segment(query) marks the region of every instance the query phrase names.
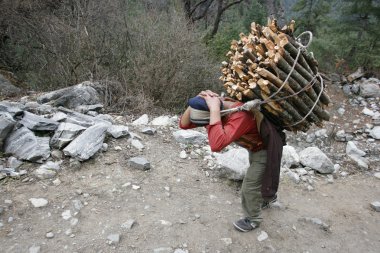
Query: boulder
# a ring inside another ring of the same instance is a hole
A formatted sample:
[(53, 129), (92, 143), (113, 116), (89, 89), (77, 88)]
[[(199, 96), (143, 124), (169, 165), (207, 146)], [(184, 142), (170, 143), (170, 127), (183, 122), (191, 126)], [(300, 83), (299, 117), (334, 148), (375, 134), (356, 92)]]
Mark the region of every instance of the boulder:
[(119, 125), (112, 125), (112, 126), (108, 128), (107, 133), (113, 137), (114, 138), (126, 137), (130, 136), (129, 129), (127, 126)]
[(309, 167), (319, 172), (324, 174), (327, 173), (332, 173), (334, 170), (334, 165), (332, 162), (319, 148), (315, 147), (308, 147), (300, 152), (299, 155), (301, 164), (307, 167)]
[(224, 153), (216, 153), (214, 154), (216, 158), (217, 162), (220, 166), (218, 170), (218, 175), (221, 177), (230, 179), (235, 180), (243, 180), (247, 170), (250, 165), (249, 160), (249, 155), (247, 150), (243, 148), (239, 148), (235, 149), (231, 149)]
[(380, 140), (380, 126), (375, 126), (370, 132), (370, 136), (374, 138), (375, 139)]
[(205, 134), (199, 132), (194, 130), (179, 130), (175, 132), (174, 131), (173, 135), (177, 142), (187, 144), (201, 144), (205, 142), (207, 138)]
[(70, 123), (63, 122), (61, 123), (60, 123), (58, 127), (50, 141), (50, 145), (54, 148), (61, 149), (63, 148), (69, 143), (77, 136), (86, 129), (85, 127)]
[(20, 121), (20, 123), (29, 129), (33, 131), (53, 131), (58, 127), (59, 123), (53, 120), (45, 118), (35, 114), (25, 111), (23, 117)]
[(147, 114), (145, 114), (143, 115), (134, 121), (133, 120), (132, 125), (147, 125), (149, 121), (149, 118)]
[(89, 80), (84, 82), (77, 85), (50, 92), (41, 96), (37, 98), (38, 103), (45, 104), (43, 103), (48, 103), (56, 107), (62, 106), (70, 109), (74, 109), (82, 105), (95, 105), (101, 103), (98, 92), (90, 85), (92, 84)]
[(35, 134), (26, 127), (22, 127), (12, 132), (6, 140), (4, 147), (5, 154), (11, 154), (18, 158), (22, 160), (26, 160), (34, 162), (40, 162), (41, 159), (44, 160), (50, 156), (49, 137), (38, 137), (34, 135)]
[(283, 167), (290, 168), (298, 165), (300, 161), (299, 156), (296, 151), (294, 147), (287, 145), (283, 147), (283, 151), (281, 163), (281, 167)]
[(0, 102), (0, 112), (5, 112), (9, 113), (12, 117), (23, 115), (24, 107), (25, 106), (19, 103), (5, 101), (1, 101), (3, 102)]
[(5, 112), (0, 112), (0, 150), (2, 150), (3, 143), (7, 137), (8, 135), (13, 129), (16, 122), (10, 114)]
[(15, 86), (6, 78), (1, 74), (0, 75), (0, 95), (3, 96), (12, 96), (19, 95), (21, 91), (21, 89)]
[(60, 107), (59, 109), (60, 111), (65, 113), (66, 114), (66, 118), (64, 121), (68, 123), (71, 123), (82, 126), (87, 128), (88, 127), (92, 126), (98, 123), (103, 123), (111, 125), (111, 123), (107, 121), (105, 121), (99, 118), (97, 118), (70, 110), (66, 108)]
[(380, 80), (376, 78), (372, 78), (366, 79), (364, 78), (359, 81), (355, 82), (359, 84), (360, 88), (360, 95), (365, 98), (374, 97), (372, 98), (379, 97), (380, 97)]
[(93, 126), (92, 126), (87, 129), (70, 143), (69, 145), (65, 147), (63, 151), (65, 155), (70, 156), (76, 158), (80, 161), (86, 160), (90, 158), (97, 152), (101, 149), (107, 130), (111, 124), (99, 123)]

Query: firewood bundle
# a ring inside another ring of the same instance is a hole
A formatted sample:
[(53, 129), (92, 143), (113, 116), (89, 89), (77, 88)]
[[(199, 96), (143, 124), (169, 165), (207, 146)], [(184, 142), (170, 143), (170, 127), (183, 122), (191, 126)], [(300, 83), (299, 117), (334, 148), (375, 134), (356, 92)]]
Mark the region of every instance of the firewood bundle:
[(229, 96), (243, 102), (255, 99), (262, 100), (261, 110), (267, 118), (286, 129), (292, 131), (307, 131), (313, 123), (322, 127), (322, 121), (329, 121), (329, 115), (325, 108), (331, 102), (324, 91), (323, 79), (318, 72), (318, 64), (311, 53), (307, 51), (305, 46), (293, 37), (294, 27), (294, 21), (280, 30), (275, 19), (269, 19), (266, 27), (255, 23), (251, 23), (251, 31), (248, 35), (240, 34), (240, 41), (231, 41), (231, 47), (227, 55), (229, 61), (223, 61), (221, 70), (223, 74), (220, 78)]

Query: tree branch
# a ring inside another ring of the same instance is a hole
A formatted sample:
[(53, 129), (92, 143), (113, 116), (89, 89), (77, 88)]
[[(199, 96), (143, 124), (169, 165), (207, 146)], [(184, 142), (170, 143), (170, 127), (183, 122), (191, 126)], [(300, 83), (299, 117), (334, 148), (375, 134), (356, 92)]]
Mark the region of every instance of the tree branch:
[[(195, 11), (199, 6), (209, 0), (202, 0), (196, 4), (195, 5), (193, 8), (189, 13), (189, 17), (191, 17)], [(210, 1), (212, 2), (213, 0)]]
[(238, 4), (242, 2), (244, 0), (238, 0), (233, 2), (229, 4), (228, 4), (224, 7), (222, 8), (221, 12), (223, 12), (227, 9), (236, 4)]
[(206, 7), (203, 12), (203, 13), (196, 17), (192, 18), (192, 21), (196, 21), (204, 17), (207, 13), (210, 7), (214, 0), (210, 0), (212, 1), (209, 1)]

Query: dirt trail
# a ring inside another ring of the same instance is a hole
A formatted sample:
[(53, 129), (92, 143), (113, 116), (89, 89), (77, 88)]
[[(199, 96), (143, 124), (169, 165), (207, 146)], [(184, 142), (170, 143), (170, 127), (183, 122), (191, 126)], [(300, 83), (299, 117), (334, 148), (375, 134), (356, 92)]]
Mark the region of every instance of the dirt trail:
[[(242, 216), (239, 193), (239, 184), (206, 176), (207, 167), (202, 159), (179, 159), (180, 148), (172, 136), (170, 130), (164, 130), (154, 136), (142, 136), (146, 148), (143, 154), (151, 163), (152, 170), (144, 172), (128, 167), (127, 162), (128, 158), (139, 154), (127, 148), (128, 144), (126, 139), (111, 141), (108, 151), (85, 163), (80, 170), (69, 169), (65, 165), (58, 177), (62, 183), (57, 186), (48, 180), (23, 183), (19, 181), (9, 181), (0, 185), (0, 205), (5, 208), (0, 217), (4, 224), (0, 231), (1, 252), (27, 252), (32, 245), (40, 246), (40, 252), (155, 252), (187, 252), (260, 252), (380, 252), (380, 214), (370, 209), (369, 203), (378, 199), (380, 195), (380, 180), (371, 175), (359, 174), (335, 180), (333, 184), (328, 184), (323, 176), (315, 182), (315, 191), (308, 191), (286, 179), (282, 180), (279, 192), (282, 208), (274, 208), (263, 211), (264, 221), (261, 227), (251, 233), (241, 233), (232, 228), (232, 222)], [(34, 208), (27, 199), (32, 198), (46, 198), (49, 202), (46, 207)], [(327, 231), (309, 221), (299, 220), (305, 218), (319, 218), (330, 227)], [(120, 234), (120, 242), (114, 245), (107, 244), (107, 236), (111, 234)], [(79, 223), (71, 225), (74, 219), (64, 220), (61, 214), (66, 210), (71, 210), (71, 214)], [(79, 210), (75, 210), (72, 200), (80, 200), (85, 205)], [(135, 222), (132, 228), (121, 228), (122, 224), (132, 218)], [(268, 233), (268, 239), (259, 242), (257, 238), (261, 231)], [(47, 239), (45, 234), (51, 231), (54, 235), (53, 239)], [(121, 146), (123, 151), (114, 151), (115, 146)], [(142, 187), (134, 190), (133, 185)], [(8, 222), (9, 217), (13, 217), (13, 221)]]

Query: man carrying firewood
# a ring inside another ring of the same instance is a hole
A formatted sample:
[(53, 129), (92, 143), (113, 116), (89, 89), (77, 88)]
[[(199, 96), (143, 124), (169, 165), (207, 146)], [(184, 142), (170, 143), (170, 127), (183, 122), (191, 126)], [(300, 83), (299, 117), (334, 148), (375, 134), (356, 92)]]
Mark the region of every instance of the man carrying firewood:
[(182, 116), (179, 124), (182, 129), (188, 129), (201, 126), (205, 126), (208, 133), (209, 144), (213, 152), (218, 152), (233, 142), (247, 149), (249, 153), (250, 166), (247, 171), (242, 184), (241, 194), (242, 200), (242, 207), (246, 216), (233, 223), (234, 227), (241, 232), (248, 232), (258, 227), (262, 220), (261, 213), (261, 209), (271, 207), (269, 206), (277, 200), (277, 193), (279, 181), (280, 166), (282, 154), (282, 148), (285, 143), (285, 134), (261, 114), (259, 110), (255, 109), (249, 111), (241, 110), (244, 109), (243, 103), (226, 98), (222, 98), (212, 91), (207, 90), (202, 92), (197, 96), (189, 100), (188, 107)]

